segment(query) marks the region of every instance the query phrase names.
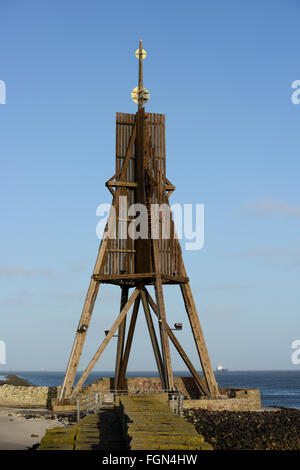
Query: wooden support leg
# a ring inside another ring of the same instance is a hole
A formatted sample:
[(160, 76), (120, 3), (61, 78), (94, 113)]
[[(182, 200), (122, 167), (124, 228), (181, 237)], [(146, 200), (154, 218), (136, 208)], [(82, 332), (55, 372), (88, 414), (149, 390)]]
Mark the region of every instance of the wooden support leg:
[[(121, 323), (118, 330), (117, 352), (116, 355), (115, 376), (114, 379), (114, 389), (117, 390), (118, 388), (118, 384), (120, 368), (123, 354), (124, 344), (125, 331), (126, 325), (126, 316), (123, 321)], [(128, 296), (129, 288), (127, 287), (122, 287), (121, 290), (121, 300), (120, 313), (128, 301)]]
[(95, 281), (91, 278), (90, 284), (81, 316), (77, 329), (73, 346), (67, 368), (60, 396), (60, 400), (64, 397), (68, 398), (70, 396), (77, 370), (83, 347), (87, 332), (90, 322), (100, 283)]
[(139, 289), (136, 288), (130, 297), (128, 301), (120, 313), (118, 317), (109, 331), (107, 335), (96, 352), (94, 356), (80, 378), (73, 390), (71, 394), (71, 398), (76, 395), (86, 380), (91, 371), (97, 362), (119, 326), (126, 316), (127, 313), (140, 292)]
[[(195, 380), (197, 386), (201, 394), (209, 395), (208, 389), (199, 375), (197, 371), (191, 362), (180, 344), (178, 340), (167, 323), (166, 322), (167, 332), (169, 337), (183, 360), (190, 371)], [(145, 289), (147, 294), (147, 298), (150, 305), (155, 314), (158, 315), (157, 311), (157, 307), (149, 292)]]
[(205, 342), (203, 333), (197, 313), (196, 308), (192, 294), (191, 288), (189, 283), (180, 285), (185, 305), (189, 320), (196, 345), (199, 357), (204, 375), (207, 383), (207, 387), (211, 396), (214, 398), (219, 398), (219, 393), (218, 388), (213, 371), (208, 353)]
[(77, 370), (83, 347), (87, 331), (93, 311), (99, 288), (99, 282), (94, 280), (93, 275), (99, 274), (103, 263), (108, 242), (111, 236), (114, 225), (110, 223), (114, 215), (114, 206), (115, 202), (113, 201), (103, 238), (100, 245), (96, 261), (83, 308), (73, 346), (67, 367), (60, 395), (60, 400), (70, 397)]
[(156, 300), (158, 311), (158, 317), (162, 348), (163, 361), (165, 373), (166, 383), (166, 388), (171, 391), (174, 387), (170, 352), (167, 332), (166, 329), (166, 318), (162, 285), (162, 281), (160, 271), (159, 256), (157, 240), (153, 240), (153, 253), (156, 276), (155, 285), (155, 290)]
[(168, 390), (168, 386), (166, 381), (165, 372), (158, 343), (149, 307), (145, 291), (143, 288), (141, 291), (141, 296), (144, 310), (148, 328), (154, 353), (162, 385), (164, 390)]
[[(60, 400), (70, 397), (85, 339), (87, 328), (90, 322), (93, 310), (99, 287), (99, 282), (93, 279), (93, 275), (99, 274), (103, 263), (108, 242), (111, 237), (112, 237), (115, 224), (111, 222), (118, 211), (121, 188), (117, 188), (114, 197), (106, 226), (99, 250), (92, 277), (87, 294), (73, 345), (62, 387), (60, 395)], [(124, 181), (126, 177), (126, 172), (130, 161), (136, 138), (136, 125), (134, 125), (126, 153), (126, 155), (123, 166), (119, 174), (119, 181)]]
[(126, 373), (132, 342), (133, 337), (139, 308), (140, 302), (140, 296), (138, 296), (135, 301), (135, 303), (133, 309), (131, 320), (129, 327), (126, 344), (120, 370), (118, 384), (118, 390), (123, 390), (124, 386), (124, 381)]

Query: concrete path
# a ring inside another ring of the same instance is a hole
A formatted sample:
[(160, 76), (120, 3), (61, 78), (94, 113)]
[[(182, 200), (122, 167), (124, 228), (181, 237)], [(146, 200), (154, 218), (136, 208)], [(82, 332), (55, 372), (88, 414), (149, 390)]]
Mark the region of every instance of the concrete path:
[(66, 428), (54, 428), (46, 433), (38, 450), (125, 450), (125, 440), (122, 433), (122, 428), (120, 422), (119, 412), (115, 409), (109, 409), (105, 410), (101, 410), (95, 414), (91, 414), (81, 419), (79, 423), (70, 426)]
[(208, 443), (204, 441), (204, 437), (200, 434), (198, 434), (194, 426), (182, 417), (172, 411), (164, 394), (159, 395), (139, 396), (122, 396), (120, 399), (120, 404), (123, 416), (123, 426), (127, 436), (127, 445), (130, 450), (213, 450), (212, 446)]

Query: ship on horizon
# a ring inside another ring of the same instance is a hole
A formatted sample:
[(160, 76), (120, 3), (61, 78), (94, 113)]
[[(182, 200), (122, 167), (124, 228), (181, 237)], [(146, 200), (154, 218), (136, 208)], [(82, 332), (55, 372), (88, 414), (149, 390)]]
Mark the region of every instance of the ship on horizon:
[(222, 371), (224, 372), (229, 370), (222, 365), (223, 364), (218, 364), (216, 368), (216, 371)]

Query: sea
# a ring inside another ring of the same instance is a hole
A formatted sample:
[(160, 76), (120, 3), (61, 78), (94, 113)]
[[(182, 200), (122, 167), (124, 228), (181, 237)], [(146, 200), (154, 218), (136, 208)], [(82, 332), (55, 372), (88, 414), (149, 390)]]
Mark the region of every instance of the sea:
[[(300, 409), (300, 370), (293, 370), (279, 371), (216, 371), (215, 376), (218, 383), (219, 387), (248, 388), (252, 388), (259, 389), (263, 406), (276, 406)], [(29, 381), (32, 385), (41, 386), (58, 386), (62, 384), (65, 372), (59, 371), (4, 371), (0, 370), (0, 380), (5, 380), (6, 375), (10, 374), (14, 374)], [(101, 377), (113, 377), (114, 373), (110, 371), (100, 372), (93, 371), (89, 376), (85, 384), (87, 385)], [(127, 372), (127, 377), (156, 377), (158, 372), (140, 371)], [(176, 371), (173, 376), (182, 377), (190, 376), (189, 372), (184, 372)], [(76, 380), (80, 377), (81, 372), (77, 373)]]

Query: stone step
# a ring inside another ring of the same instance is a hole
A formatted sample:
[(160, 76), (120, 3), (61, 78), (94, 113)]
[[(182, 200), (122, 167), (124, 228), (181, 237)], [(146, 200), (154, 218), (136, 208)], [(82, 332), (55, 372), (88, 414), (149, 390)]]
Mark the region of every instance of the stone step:
[(212, 450), (212, 446), (204, 441), (204, 437), (197, 432), (192, 424), (187, 422), (180, 416), (173, 413), (167, 402), (162, 400), (158, 401), (156, 396), (138, 397), (120, 397), (120, 403), (123, 416), (123, 420), (127, 435), (127, 443), (130, 450)]

